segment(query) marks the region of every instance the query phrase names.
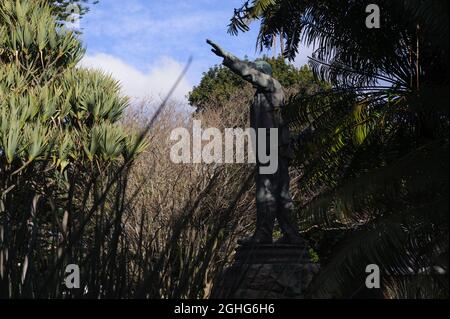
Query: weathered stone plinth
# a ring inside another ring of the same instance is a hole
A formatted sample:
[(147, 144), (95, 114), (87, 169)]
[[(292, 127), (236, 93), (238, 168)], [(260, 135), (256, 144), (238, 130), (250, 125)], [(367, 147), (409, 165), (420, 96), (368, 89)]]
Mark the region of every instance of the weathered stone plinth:
[(304, 246), (294, 245), (274, 245), (241, 246), (237, 249), (234, 264), (224, 271), (223, 275), (219, 279), (213, 292), (212, 298), (217, 298), (234, 299), (238, 298), (247, 299), (301, 299), (305, 298), (305, 293), (314, 276), (319, 271), (319, 265), (311, 262), (308, 255), (307, 250)]

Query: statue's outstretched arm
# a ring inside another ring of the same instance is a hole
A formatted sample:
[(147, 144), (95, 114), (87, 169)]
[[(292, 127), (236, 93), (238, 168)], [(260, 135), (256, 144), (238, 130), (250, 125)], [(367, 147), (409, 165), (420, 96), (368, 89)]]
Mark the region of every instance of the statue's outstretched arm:
[(223, 64), (232, 70), (232, 71), (246, 80), (257, 86), (269, 89), (274, 86), (274, 81), (272, 77), (259, 71), (256, 69), (250, 66), (250, 64), (246, 62), (239, 59), (230, 53), (225, 51), (211, 40), (207, 40), (207, 43), (213, 47), (212, 52), (219, 56), (224, 58)]
[(270, 75), (265, 74), (250, 66), (248, 62), (242, 61), (235, 57), (231, 56), (232, 57), (225, 57), (223, 63), (226, 66), (235, 73), (240, 76), (246, 80), (259, 87), (269, 88), (269, 87), (273, 86), (273, 79)]

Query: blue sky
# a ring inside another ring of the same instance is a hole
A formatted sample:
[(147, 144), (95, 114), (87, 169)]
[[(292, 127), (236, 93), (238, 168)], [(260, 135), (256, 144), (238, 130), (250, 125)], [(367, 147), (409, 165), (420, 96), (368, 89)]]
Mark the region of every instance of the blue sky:
[[(80, 25), (83, 30), (83, 40), (87, 48), (87, 54), (81, 65), (100, 68), (111, 74), (121, 82), (125, 93), (135, 98), (164, 96), (190, 57), (193, 56), (193, 63), (188, 73), (175, 94), (175, 98), (182, 100), (189, 90), (200, 81), (202, 73), (208, 70), (210, 66), (221, 63), (221, 59), (212, 54), (209, 47), (205, 42), (206, 38), (211, 38), (229, 51), (240, 57), (247, 56), (252, 59), (262, 54), (255, 51), (258, 25), (253, 24), (250, 32), (232, 36), (227, 33), (227, 26), (235, 8), (240, 7), (244, 0), (120, 0), (100, 0), (99, 4), (92, 6), (91, 10), (81, 21)], [(304, 49), (294, 64), (300, 65), (306, 63), (306, 57), (311, 51)]]

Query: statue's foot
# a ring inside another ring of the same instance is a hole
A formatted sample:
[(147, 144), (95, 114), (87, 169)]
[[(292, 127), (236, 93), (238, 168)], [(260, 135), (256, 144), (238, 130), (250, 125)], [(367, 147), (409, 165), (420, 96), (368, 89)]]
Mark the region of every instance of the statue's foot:
[(252, 236), (244, 239), (238, 240), (238, 244), (241, 245), (245, 246), (254, 245), (259, 245), (272, 244), (273, 242), (272, 238), (268, 236), (260, 235), (256, 234)]
[(293, 236), (291, 235), (283, 235), (283, 237), (282, 237), (275, 242), (275, 244), (280, 245), (305, 245), (305, 243), (303, 239), (298, 235)]

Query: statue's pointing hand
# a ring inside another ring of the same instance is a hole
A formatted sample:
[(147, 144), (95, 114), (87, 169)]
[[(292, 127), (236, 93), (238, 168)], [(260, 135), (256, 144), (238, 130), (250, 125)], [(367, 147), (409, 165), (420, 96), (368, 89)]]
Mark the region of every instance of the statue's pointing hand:
[(225, 58), (227, 56), (227, 52), (225, 51), (218, 45), (211, 40), (209, 39), (208, 38), (206, 42), (214, 48), (211, 51), (217, 55), (217, 56)]

